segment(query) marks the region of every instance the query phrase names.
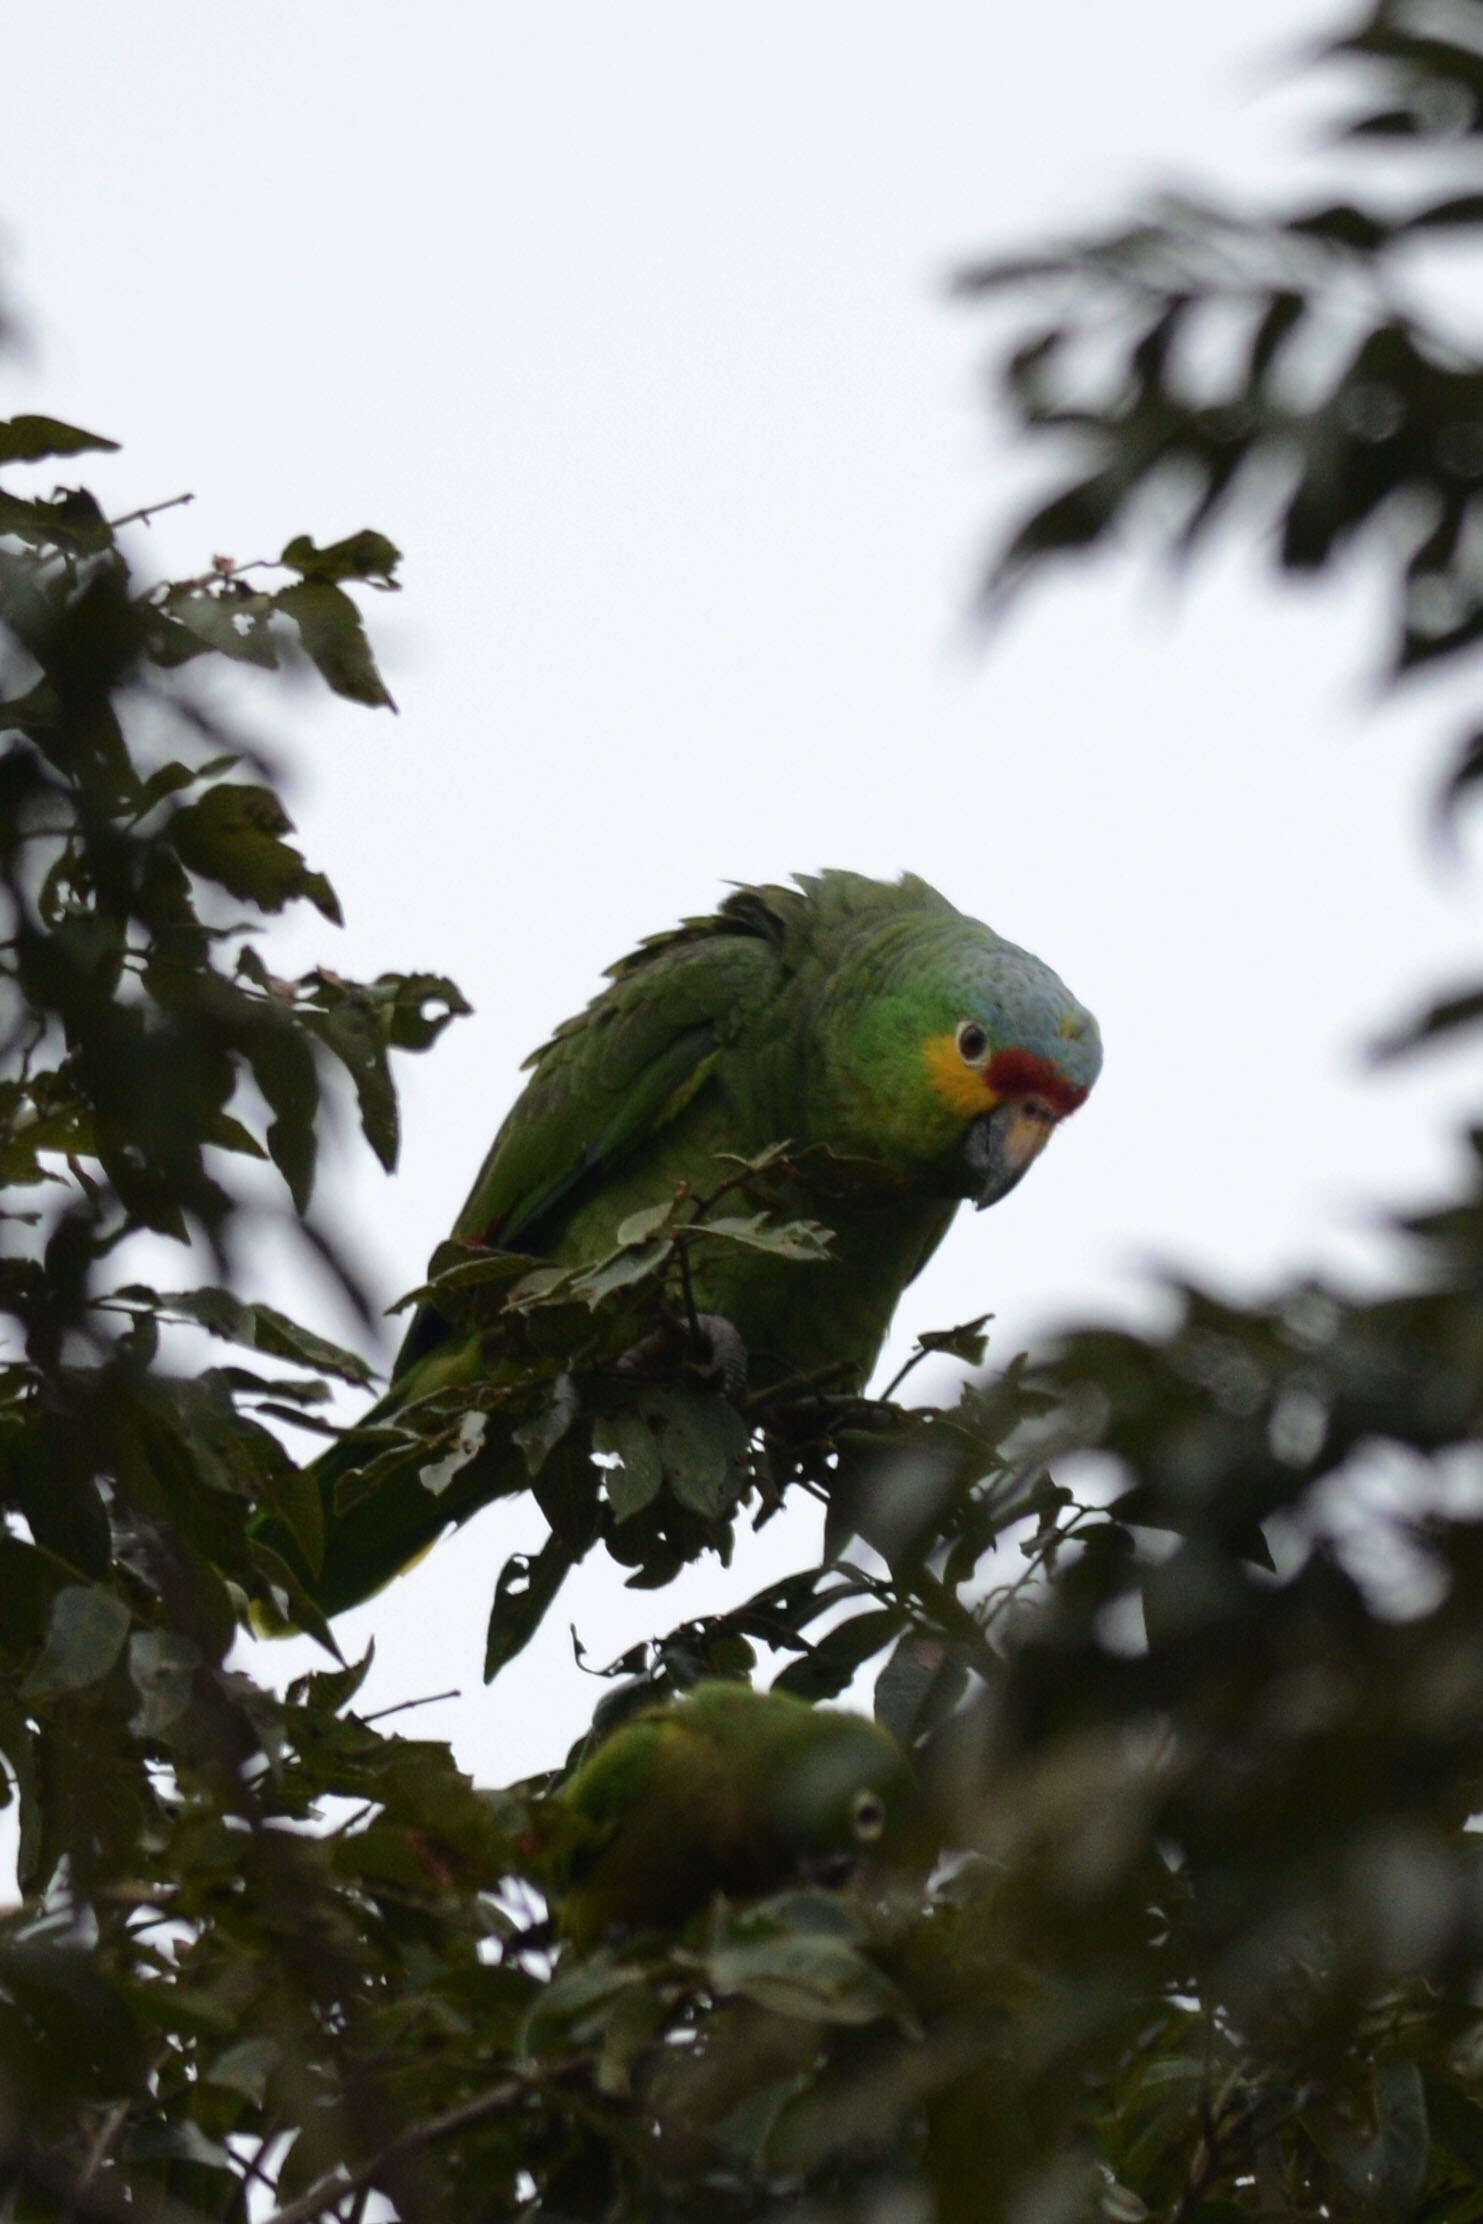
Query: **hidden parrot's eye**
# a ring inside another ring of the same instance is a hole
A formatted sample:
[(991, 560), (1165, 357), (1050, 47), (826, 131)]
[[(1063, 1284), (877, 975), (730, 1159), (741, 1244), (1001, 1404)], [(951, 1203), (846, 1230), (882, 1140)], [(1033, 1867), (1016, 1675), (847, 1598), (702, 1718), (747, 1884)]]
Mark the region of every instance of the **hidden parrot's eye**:
[(886, 1815), (885, 1804), (879, 1793), (867, 1788), (863, 1788), (855, 1794), (851, 1808), (852, 1831), (858, 1842), (867, 1843), (877, 1840), (885, 1829)]
[(988, 1039), (985, 1029), (976, 1022), (963, 1022), (958, 1027), (955, 1038), (957, 1051), (966, 1064), (975, 1065), (983, 1056), (988, 1047)]

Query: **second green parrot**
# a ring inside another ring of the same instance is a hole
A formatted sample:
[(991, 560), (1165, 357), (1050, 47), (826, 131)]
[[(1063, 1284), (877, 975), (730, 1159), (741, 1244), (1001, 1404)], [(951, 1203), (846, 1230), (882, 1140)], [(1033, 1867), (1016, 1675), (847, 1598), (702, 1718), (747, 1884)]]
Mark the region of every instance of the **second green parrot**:
[(552, 1892), (560, 1933), (583, 1949), (612, 1932), (677, 1928), (719, 1892), (738, 1900), (777, 1891), (791, 1882), (840, 1884), (858, 1870), (925, 1874), (937, 1850), (909, 1764), (887, 1732), (861, 1715), (729, 1682), (705, 1682), (674, 1704), (647, 1709), (618, 1728), (575, 1773), (559, 1794), (567, 1841), (553, 1863)]
[[(721, 1154), (748, 1159), (783, 1143), (821, 1167), (788, 1177), (787, 1213), (833, 1230), (828, 1259), (801, 1263), (732, 1244), (695, 1252), (694, 1301), (737, 1331), (752, 1388), (823, 1369), (835, 1388), (864, 1389), (902, 1293), (937, 1248), (962, 1202), (991, 1206), (1012, 1189), (1097, 1080), (1102, 1055), (1096, 1022), (1051, 969), (909, 874), (893, 884), (831, 870), (796, 885), (741, 887), (710, 914), (653, 937), (611, 969), (607, 987), (529, 1059), (530, 1079), (499, 1130), (453, 1231), (468, 1242), (577, 1266), (613, 1252), (621, 1225), (639, 1209), (715, 1189), (731, 1170)], [(333, 1613), (367, 1598), (439, 1534), (495, 1494), (486, 1483), (435, 1494), (413, 1473), (337, 1512), (334, 1485), (361, 1460), (353, 1434), (318, 1461), (327, 1532), (322, 1568), (303, 1582), (322, 1610)], [(480, 1380), (482, 1340), (424, 1307), (410, 1326), (387, 1395), (366, 1419), (384, 1421), (415, 1396)], [(830, 1153), (852, 1165), (847, 1188), (826, 1178)]]

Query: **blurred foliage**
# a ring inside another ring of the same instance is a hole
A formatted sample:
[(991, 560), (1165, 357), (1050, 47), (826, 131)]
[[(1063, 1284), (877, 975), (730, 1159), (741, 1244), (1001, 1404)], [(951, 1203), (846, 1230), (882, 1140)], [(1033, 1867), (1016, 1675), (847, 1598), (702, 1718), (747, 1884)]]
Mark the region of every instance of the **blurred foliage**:
[[(400, 1410), (356, 1490), (414, 1470), (458, 1512), (460, 1476), (491, 1458), (549, 1514), (549, 1545), (498, 1576), (486, 1665), (496, 1672), (543, 1619), (565, 1567), (597, 1542), (651, 1590), (800, 1493), (827, 1507), (824, 1554), (763, 1593), (602, 1662), (593, 1734), (703, 1677), (768, 1675), (806, 1700), (839, 1695), (870, 1669), (878, 1714), (914, 1756), (950, 1854), (921, 1892), (809, 1883), (663, 1931), (559, 1947), (542, 1894), (572, 1756), (529, 1784), (477, 1789), (438, 1742), (396, 1735), (355, 1710), (367, 1663), (330, 1663), (276, 1694), (237, 1632), (253, 1610), (313, 1621), (294, 1566), (316, 1564), (320, 1498), (277, 1424), (326, 1432), (327, 1377), (364, 1384), (363, 1361), (242, 1291), (252, 1230), (281, 1216), (353, 1287), (310, 1203), (318, 1141), (346, 1089), (383, 1164), (397, 1153), (390, 1051), (425, 1049), (463, 1001), (439, 975), (280, 978), (260, 955), (267, 919), (298, 901), (337, 917), (330, 884), (300, 856), (269, 765), (196, 684), (202, 659), (308, 664), (353, 701), (387, 702), (352, 590), (392, 585), (397, 552), (374, 532), (159, 584), (86, 491), (12, 492), (18, 472), (110, 444), (34, 415), (0, 426), (0, 994), (1, 1303), (15, 1329), (0, 1379), (0, 1756), (19, 1831), (19, 1902), (0, 1917), (0, 2181), (10, 2216), (115, 2224), (362, 2216), (701, 2219), (1236, 2223), (1240, 2217), (1483, 2220), (1483, 1368), (1483, 1127), (1460, 1195), (1397, 1223), (1394, 1289), (1366, 1298), (1312, 1280), (1256, 1306), (1185, 1288), (1169, 1333), (1069, 1332), (1051, 1356), (983, 1372), (984, 1320), (921, 1341), (980, 1372), (940, 1408), (797, 1381), (748, 1396), (686, 1318), (686, 1260), (696, 1244), (751, 1241), (811, 1256), (829, 1237), (776, 1211), (771, 1156), (628, 1226), (613, 1256), (574, 1274), (447, 1245), (428, 1270), (439, 1310), (484, 1329), (488, 1375)], [(1483, 4), (1378, 7), (1325, 54), (1368, 86), (1343, 135), (1382, 166), (1371, 197), (1278, 216), (1172, 201), (1127, 228), (967, 274), (1013, 323), (1001, 388), (1020, 430), (1074, 465), (1006, 541), (992, 598), (1137, 522), (1181, 562), (1216, 530), (1266, 532), (1284, 572), (1370, 563), (1390, 582), (1395, 674), (1473, 658), (1483, 637), (1483, 362), (1408, 306), (1417, 244), (1468, 246), (1483, 219)], [(1390, 1054), (1483, 1018), (1483, 990), (1460, 989), (1390, 1036)], [(1450, 812), (1483, 775), (1475, 736), (1443, 784)], [(157, 1288), (172, 1244), (194, 1263)]]

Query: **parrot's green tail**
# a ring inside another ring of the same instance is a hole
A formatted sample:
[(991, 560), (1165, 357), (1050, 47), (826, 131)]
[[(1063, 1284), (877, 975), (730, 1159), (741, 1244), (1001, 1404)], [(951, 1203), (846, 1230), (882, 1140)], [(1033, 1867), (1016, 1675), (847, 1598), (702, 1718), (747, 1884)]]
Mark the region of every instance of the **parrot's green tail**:
[[(448, 1526), (458, 1523), (490, 1499), (525, 1487), (523, 1462), (498, 1448), (483, 1449), (439, 1486), (438, 1463), (423, 1446), (409, 1445), (404, 1457), (390, 1460), (369, 1490), (359, 1494), (340, 1486), (361, 1478), (372, 1462), (386, 1458), (388, 1446), (380, 1427), (401, 1399), (394, 1394), (370, 1410), (363, 1423), (332, 1444), (305, 1472), (305, 1480), (317, 1487), (323, 1543), (316, 1567), (302, 1541), (280, 1514), (259, 1513), (252, 1526), (252, 1538), (283, 1563), (294, 1583), (319, 1613), (330, 1617), (364, 1602), (423, 1556)], [(296, 1628), (291, 1590), (286, 1615), (275, 1626), (270, 1613), (254, 1611), (253, 1625), (260, 1635), (291, 1634)]]

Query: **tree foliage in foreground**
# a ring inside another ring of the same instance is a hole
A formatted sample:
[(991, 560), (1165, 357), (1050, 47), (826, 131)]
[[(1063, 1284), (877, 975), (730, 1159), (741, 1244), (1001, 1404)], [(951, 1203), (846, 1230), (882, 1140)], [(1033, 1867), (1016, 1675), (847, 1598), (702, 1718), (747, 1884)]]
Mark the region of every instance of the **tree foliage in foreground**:
[[(1311, 1281), (1251, 1307), (1190, 1287), (1166, 1337), (1082, 1329), (1048, 1358), (981, 1373), (943, 1410), (840, 1397), (817, 1381), (735, 1403), (662, 1334), (683, 1312), (686, 1247), (704, 1241), (822, 1242), (769, 1216), (765, 1163), (637, 1228), (585, 1276), (543, 1282), (449, 1252), (434, 1261), (439, 1301), (483, 1322), (500, 1356), (500, 1396), (444, 1397), (399, 1426), (384, 1468), (447, 1487), (492, 1429), (516, 1431), (554, 1546), (499, 1575), (489, 1633), (497, 1670), (551, 1606), (550, 1565), (596, 1543), (652, 1590), (799, 1491), (829, 1502), (828, 1556), (730, 1611), (668, 1629), (612, 1665), (595, 1726), (699, 1677), (764, 1671), (804, 1697), (835, 1695), (872, 1662), (877, 1711), (916, 1754), (954, 1856), (920, 1897), (877, 1903), (817, 1887), (711, 1913), (684, 1932), (555, 1951), (539, 1892), (556, 1780), (476, 1788), (438, 1742), (393, 1734), (355, 1711), (364, 1664), (327, 1663), (277, 1697), (233, 1639), (249, 1611), (309, 1613), (251, 1518), (265, 1510), (313, 1565), (319, 1497), (273, 1424), (315, 1422), (329, 1376), (364, 1381), (361, 1361), (246, 1295), (237, 1263), (257, 1217), (286, 1213), (331, 1261), (334, 1237), (308, 1217), (326, 1094), (349, 1082), (372, 1147), (395, 1158), (390, 1049), (425, 1049), (462, 1000), (440, 976), (279, 978), (261, 955), (266, 921), (294, 901), (336, 914), (253, 747), (223, 731), (193, 681), (201, 658), (306, 659), (353, 700), (384, 701), (351, 587), (390, 583), (396, 552), (377, 534), (287, 544), (270, 590), (236, 565), (170, 587), (149, 583), (87, 493), (21, 494), (11, 468), (104, 445), (74, 428), (25, 417), (0, 428), (0, 853), (5, 893), (0, 1170), (8, 1195), (1, 1297), (15, 1332), (0, 1384), (0, 1752), (20, 1824), (22, 1903), (0, 1920), (0, 2173), (18, 2219), (358, 2219), (373, 2193), (405, 2217), (1028, 2219), (1483, 2218), (1483, 1711), (1483, 1522), (1475, 1511), (1483, 1372), (1483, 1127), (1461, 1193), (1399, 1227), (1395, 1292), (1369, 1299)], [(1397, 668), (1468, 658), (1483, 633), (1483, 367), (1398, 307), (1410, 245), (1482, 224), (1483, 6), (1379, 7), (1335, 52), (1366, 64), (1376, 93), (1350, 129), (1388, 164), (1377, 200), (1266, 218), (1183, 204), (1063, 251), (972, 274), (1012, 302), (1006, 392), (1026, 431), (1082, 459), (1009, 541), (999, 586), (1103, 540), (1135, 508), (1179, 553), (1275, 511), (1287, 568), (1380, 561), (1394, 578)], [(138, 1281), (138, 1237), (191, 1240), (186, 1288)], [(1411, 1030), (1432, 1034), (1477, 1018), (1483, 995), (1460, 991)], [(622, 1357), (656, 1332), (670, 1371), (637, 1383)], [(923, 1343), (981, 1362), (982, 1323)], [(1449, 780), (1454, 803), (1483, 767), (1474, 742)], [(1377, 1478), (1401, 1511), (1363, 1520)]]

